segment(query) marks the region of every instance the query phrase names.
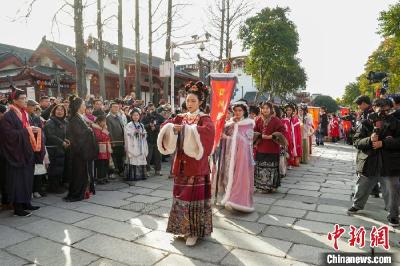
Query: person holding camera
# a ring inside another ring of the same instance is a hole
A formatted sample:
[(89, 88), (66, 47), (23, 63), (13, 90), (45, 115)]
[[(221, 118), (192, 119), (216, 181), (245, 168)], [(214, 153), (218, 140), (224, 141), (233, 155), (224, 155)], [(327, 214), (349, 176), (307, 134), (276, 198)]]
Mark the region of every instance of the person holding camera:
[(153, 163), (156, 176), (161, 176), (161, 154), (158, 149), (157, 144), (157, 138), (160, 131), (160, 126), (165, 120), (161, 115), (156, 112), (156, 109), (153, 103), (149, 103), (147, 107), (147, 115), (142, 118), (142, 122), (148, 135), (147, 136), (147, 140), (149, 152), (147, 158), (147, 171), (150, 171), (150, 167), (151, 163)]
[(354, 139), (354, 146), (358, 149), (357, 160), (357, 169), (358, 179), (356, 185), (356, 191), (353, 200), (353, 206), (347, 211), (351, 214), (363, 209), (374, 186), (380, 181), (383, 189), (383, 196), (385, 203), (385, 209), (389, 211), (388, 218), (389, 225), (394, 226), (399, 226), (399, 192), (400, 184), (399, 180), (400, 172), (400, 167), (399, 163), (400, 155), (400, 122), (394, 116), (389, 113), (391, 108), (391, 101), (387, 99), (376, 99), (373, 105), (374, 113), (368, 114), (368, 119), (363, 121), (358, 127)]

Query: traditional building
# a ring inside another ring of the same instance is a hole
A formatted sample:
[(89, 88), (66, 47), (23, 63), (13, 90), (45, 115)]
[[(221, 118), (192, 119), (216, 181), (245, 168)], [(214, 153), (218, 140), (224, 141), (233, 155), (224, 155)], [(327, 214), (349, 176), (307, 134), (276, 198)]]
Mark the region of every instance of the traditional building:
[[(73, 47), (50, 41), (43, 37), (41, 42), (35, 51), (3, 44), (0, 44), (0, 92), (7, 92), (11, 81), (17, 86), (29, 91), (33, 92), (36, 98), (45, 95), (66, 97), (69, 93), (76, 93), (76, 86), (75, 77), (76, 73), (74, 56), (75, 50)], [(106, 42), (104, 42), (105, 51), (104, 64), (106, 95), (107, 99), (113, 99), (119, 97), (119, 75), (117, 51), (117, 45)], [(153, 86), (155, 95), (162, 96), (162, 91), (163, 81), (159, 76), (159, 68), (163, 61), (161, 58), (153, 57), (152, 68), (148, 67), (148, 56), (141, 52), (141, 83), (142, 99), (146, 102), (150, 101), (148, 75), (150, 68), (153, 73)], [(89, 94), (99, 95), (98, 53), (97, 55), (98, 40), (89, 37), (86, 47), (86, 82)], [(127, 94), (135, 90), (134, 86), (135, 82), (135, 51), (124, 47), (125, 85)], [(194, 80), (198, 80), (198, 78), (190, 74), (183, 71), (177, 71), (175, 76), (177, 92), (184, 83)]]

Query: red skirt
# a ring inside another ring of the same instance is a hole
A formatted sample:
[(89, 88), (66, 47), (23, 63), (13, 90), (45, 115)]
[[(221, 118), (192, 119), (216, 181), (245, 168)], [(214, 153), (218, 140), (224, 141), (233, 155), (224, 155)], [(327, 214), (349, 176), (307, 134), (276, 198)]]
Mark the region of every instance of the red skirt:
[(167, 228), (167, 232), (179, 235), (198, 237), (202, 237), (210, 235), (212, 231), (212, 219), (211, 196), (211, 184), (209, 175), (205, 176), (179, 177), (174, 177), (173, 202), (170, 214)]

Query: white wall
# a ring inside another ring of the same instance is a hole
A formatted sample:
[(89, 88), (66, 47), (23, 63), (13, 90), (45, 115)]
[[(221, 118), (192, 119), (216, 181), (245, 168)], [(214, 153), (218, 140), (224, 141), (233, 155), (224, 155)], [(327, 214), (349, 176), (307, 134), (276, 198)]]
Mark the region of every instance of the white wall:
[(13, 69), (18, 68), (18, 66), (14, 64), (12, 64), (5, 66), (5, 67), (0, 69), (0, 71), (3, 70)]
[[(112, 64), (110, 58), (107, 56), (105, 56), (104, 59), (104, 67), (109, 70), (110, 70), (116, 74), (120, 73), (119, 72), (119, 70), (118, 59), (116, 64)], [(90, 49), (87, 54), (87, 56), (91, 58), (93, 60), (98, 63), (98, 51), (94, 49)], [(126, 75), (126, 70), (124, 73), (125, 77)]]
[(253, 91), (257, 91), (257, 89), (254, 81), (252, 77), (244, 72), (243, 68), (237, 68), (232, 71), (237, 75), (238, 81), (237, 86), (238, 90), (233, 100), (234, 101), (236, 101), (242, 98), (242, 86), (243, 88), (243, 98), (247, 91), (248, 92)]

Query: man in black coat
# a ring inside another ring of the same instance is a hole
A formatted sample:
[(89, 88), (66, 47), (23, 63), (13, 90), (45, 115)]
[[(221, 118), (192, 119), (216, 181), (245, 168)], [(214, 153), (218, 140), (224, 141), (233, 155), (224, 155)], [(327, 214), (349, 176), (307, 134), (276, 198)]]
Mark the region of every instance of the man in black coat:
[(400, 183), (399, 179), (400, 173), (400, 122), (393, 115), (389, 114), (391, 107), (391, 102), (387, 99), (376, 99), (373, 105), (375, 113), (369, 115), (369, 118), (361, 123), (358, 127), (354, 139), (354, 145), (358, 150), (356, 164), (357, 162), (357, 169), (358, 179), (356, 185), (356, 191), (353, 200), (353, 206), (347, 211), (351, 214), (363, 209), (373, 188), (379, 180), (383, 189), (383, 196), (385, 203), (385, 207), (389, 212), (388, 219), (389, 225), (395, 226), (399, 226), (399, 203)]
[(6, 162), (6, 174), (7, 194), (9, 202), (14, 205), (14, 214), (18, 216), (31, 216), (29, 210), (37, 210), (39, 207), (31, 205), (32, 187), (34, 171), (35, 157), (35, 153), (38, 153), (40, 148), (41, 154), (40, 159), (43, 160), (44, 154), (44, 149), (43, 142), (40, 143), (34, 135), (41, 131), (29, 124), (29, 118), (26, 109), (27, 104), (26, 101), (27, 96), (25, 92), (19, 89), (14, 89), (10, 97), (11, 103), (9, 112), (6, 112), (3, 118), (0, 122), (0, 134), (2, 141), (0, 147)]
[(160, 130), (160, 126), (165, 120), (161, 115), (157, 113), (154, 104), (149, 103), (147, 107), (147, 115), (142, 118), (142, 122), (145, 127), (147, 134), (148, 149), (149, 151), (147, 158), (147, 171), (150, 171), (150, 165), (153, 161), (155, 171), (155, 175), (161, 176), (161, 160), (162, 158), (157, 146), (157, 138)]
[[(5, 158), (2, 154), (1, 147), (0, 149), (0, 185), (1, 201), (1, 205), (2, 203), (1, 209), (4, 210), (12, 209), (12, 206), (11, 206), (7, 196), (6, 172), (6, 162)], [(7, 109), (5, 105), (0, 105), (0, 122), (4, 115), (4, 114), (7, 110)], [(4, 138), (0, 138), (0, 148), (1, 146), (1, 142)]]

